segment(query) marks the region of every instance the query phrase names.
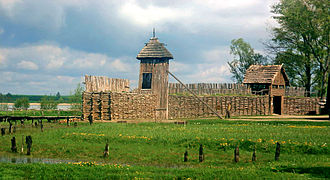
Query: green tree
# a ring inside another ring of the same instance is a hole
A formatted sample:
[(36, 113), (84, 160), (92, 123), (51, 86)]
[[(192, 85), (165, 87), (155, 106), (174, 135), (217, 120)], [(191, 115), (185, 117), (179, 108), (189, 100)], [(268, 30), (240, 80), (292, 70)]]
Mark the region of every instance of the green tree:
[(20, 98), (15, 101), (14, 106), (14, 107), (18, 109), (22, 109), (26, 110), (30, 107), (29, 100), (28, 98), (24, 97), (25, 98)]
[(61, 97), (60, 93), (58, 91), (56, 94), (56, 100), (59, 100)]
[(272, 7), (272, 12), (276, 15), (273, 17), (280, 26), (272, 29), (272, 41), (268, 46), (275, 54), (275, 58), (274, 63), (283, 63), (287, 71), (290, 78), (296, 80), (297, 85), (303, 85), (308, 92), (307, 96), (311, 96), (309, 92), (313, 89), (319, 90), (319, 96), (324, 97), (326, 88), (327, 76), (329, 69), (329, 0), (282, 0)]
[(258, 53), (255, 53), (253, 48), (251, 47), (249, 43), (246, 42), (241, 38), (237, 39), (233, 39), (231, 42), (230, 50), (231, 48), (230, 54), (234, 55), (234, 59), (230, 62), (228, 62), (229, 68), (230, 66), (230, 71), (233, 75), (233, 77), (232, 77), (236, 82), (241, 83), (243, 82), (246, 71), (251, 65), (260, 64), (267, 64), (267, 58)]
[(69, 98), (69, 100), (71, 104), (71, 109), (77, 110), (81, 110), (82, 106), (82, 96), (83, 88), (79, 82), (78, 84), (72, 95)]
[(52, 96), (48, 96), (46, 95), (42, 97), (41, 100), (40, 105), (40, 109), (45, 110), (53, 110), (57, 109), (58, 103), (59, 105), (58, 101), (55, 100), (56, 97)]

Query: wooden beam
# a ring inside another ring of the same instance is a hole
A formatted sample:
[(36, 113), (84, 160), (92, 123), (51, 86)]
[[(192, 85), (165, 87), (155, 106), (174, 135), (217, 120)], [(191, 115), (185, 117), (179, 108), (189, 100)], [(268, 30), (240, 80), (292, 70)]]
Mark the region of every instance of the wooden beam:
[(168, 75), (169, 74), (174, 78), (185, 88), (192, 94), (193, 94), (194, 97), (201, 102), (213, 112), (218, 118), (223, 119), (223, 117), (222, 117), (211, 107), (206, 103), (203, 101), (192, 91), (183, 83), (175, 76), (171, 72), (167, 71)]

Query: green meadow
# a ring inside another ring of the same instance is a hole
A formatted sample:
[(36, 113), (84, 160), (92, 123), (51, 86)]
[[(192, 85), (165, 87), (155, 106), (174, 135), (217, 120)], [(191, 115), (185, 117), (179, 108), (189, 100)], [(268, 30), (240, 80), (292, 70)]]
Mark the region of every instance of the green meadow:
[[(95, 123), (91, 125), (80, 121), (77, 126), (55, 123), (44, 122), (44, 132), (41, 132), (40, 127), (33, 127), (27, 122), (23, 125), (17, 124), (15, 134), (0, 136), (0, 157), (33, 158), (43, 158), (57, 160), (61, 162), (56, 164), (38, 163), (16, 163), (4, 162), (0, 163), (0, 179), (111, 179), (230, 179), (309, 179), (330, 178), (330, 152), (329, 147), (330, 131), (330, 122), (305, 122), (271, 121), (266, 122), (228, 121), (213, 119), (200, 119), (196, 120), (189, 120), (187, 125), (168, 123)], [(32, 135), (32, 155), (26, 156), (26, 146), (24, 146), (24, 153), (21, 153), (22, 136)], [(274, 161), (276, 142), (281, 144), (280, 161)], [(11, 153), (11, 139), (15, 135), (19, 153)], [(199, 147), (202, 143), (206, 159), (201, 164), (198, 159)], [(234, 150), (235, 146), (239, 146), (240, 159), (239, 163), (234, 162)], [(111, 150), (109, 157), (103, 158), (103, 152), (107, 141)], [(252, 154), (254, 147), (256, 151), (257, 161), (252, 163)], [(183, 162), (184, 151), (188, 151), (188, 162)], [(1, 122), (0, 127), (6, 127), (8, 132), (8, 123)]]

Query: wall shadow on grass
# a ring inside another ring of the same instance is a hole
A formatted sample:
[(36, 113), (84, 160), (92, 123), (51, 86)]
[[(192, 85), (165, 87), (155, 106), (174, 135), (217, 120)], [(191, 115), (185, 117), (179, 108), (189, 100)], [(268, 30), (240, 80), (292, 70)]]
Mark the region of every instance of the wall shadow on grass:
[(321, 178), (329, 178), (330, 176), (330, 167), (321, 167), (323, 166), (317, 167), (291, 167), (283, 166), (277, 169), (272, 169), (272, 171), (277, 172), (285, 172), (294, 173), (305, 174), (309, 174), (314, 177)]

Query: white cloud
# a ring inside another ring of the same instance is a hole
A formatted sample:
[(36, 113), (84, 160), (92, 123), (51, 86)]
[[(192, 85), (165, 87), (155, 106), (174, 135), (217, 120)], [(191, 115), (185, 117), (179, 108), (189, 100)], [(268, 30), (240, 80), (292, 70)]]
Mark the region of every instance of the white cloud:
[(39, 66), (38, 68), (38, 65), (30, 61), (26, 61), (24, 60), (20, 62), (17, 64), (17, 66), (18, 68), (28, 70), (38, 70)]
[(4, 56), (0, 54), (0, 69), (7, 67), (6, 66), (6, 60)]
[(110, 65), (111, 66), (113, 70), (121, 72), (128, 72), (130, 71), (130, 67), (129, 65), (124, 63), (119, 59), (115, 59)]
[(200, 5), (201, 6), (205, 6), (212, 9), (217, 10), (223, 10), (230, 9), (239, 8), (239, 9), (243, 7), (255, 6), (261, 0), (196, 0), (196, 4)]
[(208, 62), (216, 62), (221, 63), (226, 62), (231, 59), (229, 46), (224, 46), (222, 47), (216, 47), (210, 50), (207, 50), (202, 52), (205, 61)]
[(156, 6), (149, 4), (150, 5), (143, 4), (143, 6), (139, 5), (136, 1), (127, 1), (120, 9), (120, 13), (124, 16), (128, 18), (135, 23), (141, 25), (145, 26), (146, 25), (151, 25), (160, 22), (163, 24), (167, 22), (178, 21), (176, 20), (186, 18), (192, 16), (192, 13), (190, 9), (182, 9), (170, 7), (164, 7)]
[(228, 65), (224, 64), (225, 65), (209, 64), (199, 64), (197, 67), (198, 70), (197, 70), (193, 73), (187, 76), (190, 80), (194, 80), (191, 82), (221, 82), (221, 83), (225, 82), (229, 82), (228, 75), (229, 77), (230, 73)]
[[(1, 90), (8, 90), (8, 92), (21, 93), (21, 86), (25, 85), (29, 87), (30, 94), (44, 94), (44, 92), (53, 93), (61, 90), (64, 94), (68, 94), (70, 90), (74, 89), (77, 83), (81, 82), (81, 77), (85, 74), (110, 76), (108, 77), (118, 78), (135, 79), (138, 75), (138, 68), (133, 69), (132, 66), (136, 65), (136, 61), (132, 61), (130, 58), (124, 57), (113, 58), (103, 54), (95, 53), (90, 53), (76, 50), (66, 47), (62, 48), (56, 45), (48, 44), (41, 44), (39, 45), (27, 45), (20, 47), (4, 48), (0, 48), (0, 65), (7, 73), (0, 72), (0, 77), (7, 76), (0, 81), (0, 87), (7, 87)], [(38, 70), (31, 74), (30, 70)]]
[(0, 35), (4, 33), (6, 31), (4, 29), (0, 27)]
[(186, 72), (191, 70), (191, 66), (187, 64), (178, 62), (174, 60), (175, 61), (170, 61), (170, 71), (174, 73), (179, 72)]
[(46, 68), (49, 69), (56, 69), (62, 67), (64, 63), (64, 59), (63, 58), (60, 58), (56, 59), (51, 59), (47, 65)]
[(74, 82), (76, 78), (75, 78), (71, 76), (63, 76), (59, 75), (55, 77), (57, 78), (57, 80), (65, 82), (69, 84), (73, 83)]

